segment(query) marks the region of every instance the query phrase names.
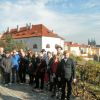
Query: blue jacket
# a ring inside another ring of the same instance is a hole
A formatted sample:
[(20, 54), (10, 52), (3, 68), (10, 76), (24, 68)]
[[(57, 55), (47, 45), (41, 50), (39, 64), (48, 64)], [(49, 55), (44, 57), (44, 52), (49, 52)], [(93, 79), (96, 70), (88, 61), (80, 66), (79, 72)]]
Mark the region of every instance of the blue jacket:
[(16, 68), (17, 71), (19, 69), (19, 65), (20, 57), (17, 53), (14, 57), (13, 55), (11, 59), (13, 67), (11, 68)]

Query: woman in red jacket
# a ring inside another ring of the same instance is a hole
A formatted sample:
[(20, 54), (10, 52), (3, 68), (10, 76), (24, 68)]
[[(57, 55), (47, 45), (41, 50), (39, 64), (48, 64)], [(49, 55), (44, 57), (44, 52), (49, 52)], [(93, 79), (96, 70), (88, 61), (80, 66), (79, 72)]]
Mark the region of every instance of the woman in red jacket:
[(54, 92), (53, 93), (52, 96), (55, 96), (56, 87), (57, 83), (57, 78), (56, 74), (59, 62), (58, 56), (56, 55), (54, 55), (50, 60), (49, 64), (50, 68), (50, 91)]

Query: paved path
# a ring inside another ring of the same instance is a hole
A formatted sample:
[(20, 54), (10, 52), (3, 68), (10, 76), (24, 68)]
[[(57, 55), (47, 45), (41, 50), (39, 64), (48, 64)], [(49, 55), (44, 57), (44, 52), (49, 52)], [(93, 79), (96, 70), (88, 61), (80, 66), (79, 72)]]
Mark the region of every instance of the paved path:
[(37, 93), (32, 91), (32, 87), (26, 84), (11, 84), (10, 86), (6, 87), (2, 85), (0, 85), (0, 100), (55, 100), (55, 99), (50, 97), (51, 93), (46, 91), (45, 91), (41, 93)]

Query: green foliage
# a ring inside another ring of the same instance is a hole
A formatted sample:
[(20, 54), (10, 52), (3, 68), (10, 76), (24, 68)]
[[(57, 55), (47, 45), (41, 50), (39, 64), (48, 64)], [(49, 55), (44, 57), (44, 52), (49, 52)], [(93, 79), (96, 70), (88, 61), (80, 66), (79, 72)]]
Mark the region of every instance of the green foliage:
[[(78, 89), (81, 91), (83, 91), (85, 87), (86, 90), (84, 91), (87, 91), (89, 96), (89, 93), (91, 95), (95, 95), (94, 99), (95, 98), (99, 98), (99, 99), (96, 100), (99, 100), (100, 98), (100, 97), (98, 94), (99, 94), (100, 90), (100, 62), (92, 61), (88, 61), (83, 64), (82, 63), (78, 64), (76, 69), (77, 71), (76, 75), (77, 73), (76, 77), (77, 75), (77, 80), (81, 80), (80, 81), (78, 85)], [(80, 88), (80, 83), (82, 82), (83, 84), (81, 87), (84, 87), (82, 88)]]
[(78, 56), (76, 56), (72, 54), (69, 56), (73, 59), (75, 59), (73, 60), (79, 62), (83, 61), (83, 58)]
[(14, 40), (11, 35), (6, 35), (4, 39), (5, 40), (0, 40), (0, 44), (2, 44), (0, 46), (2, 46), (6, 49), (4, 50), (11, 51), (14, 49), (18, 50), (22, 48), (25, 49), (27, 48), (25, 44), (19, 41), (19, 42)]
[(5, 45), (4, 41), (0, 40), (0, 47), (5, 46)]

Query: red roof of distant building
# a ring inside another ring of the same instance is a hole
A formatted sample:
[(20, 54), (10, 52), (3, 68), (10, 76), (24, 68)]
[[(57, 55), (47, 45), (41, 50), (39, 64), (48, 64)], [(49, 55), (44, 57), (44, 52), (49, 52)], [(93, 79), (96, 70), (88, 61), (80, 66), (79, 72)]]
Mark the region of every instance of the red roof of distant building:
[(80, 47), (81, 45), (77, 43), (69, 42), (65, 42), (65, 45), (72, 47)]
[(5, 35), (10, 34), (11, 34), (14, 39), (25, 38), (35, 37), (39, 37), (43, 36), (50, 37), (60, 38), (63, 39), (63, 38), (56, 34), (52, 31), (51, 31), (44, 26), (45, 25), (39, 24), (37, 25), (33, 25), (30, 27), (31, 26), (21, 27), (18, 31), (17, 27), (16, 29), (11, 29), (8, 33), (8, 31), (3, 34), (2, 38), (4, 38)]
[(85, 44), (80, 44), (72, 42), (65, 42), (64, 44), (71, 47), (79, 47), (88, 48), (90, 46)]
[(89, 46), (90, 45), (82, 44), (81, 43), (81, 47), (88, 48)]

